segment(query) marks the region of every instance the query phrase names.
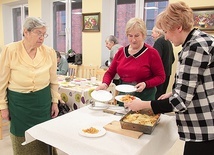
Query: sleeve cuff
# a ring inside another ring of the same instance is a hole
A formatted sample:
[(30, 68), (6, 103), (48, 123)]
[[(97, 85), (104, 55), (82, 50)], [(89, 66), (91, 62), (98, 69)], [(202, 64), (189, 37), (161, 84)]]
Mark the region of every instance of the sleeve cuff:
[(170, 104), (169, 99), (165, 99), (163, 100), (157, 100), (151, 101), (151, 106), (154, 113), (155, 114), (161, 113), (165, 113), (172, 112), (173, 110), (173, 106)]

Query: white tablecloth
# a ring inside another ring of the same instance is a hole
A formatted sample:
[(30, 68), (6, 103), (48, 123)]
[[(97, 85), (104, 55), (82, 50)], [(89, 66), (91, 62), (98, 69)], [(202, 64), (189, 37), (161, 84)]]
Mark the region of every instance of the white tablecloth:
[[(136, 139), (108, 131), (104, 136), (95, 138), (90, 138), (84, 137), (79, 134), (79, 130), (86, 126), (90, 126), (94, 125), (99, 126), (104, 126), (109, 123), (115, 120), (120, 120), (121, 116), (117, 116), (110, 114), (104, 113), (101, 111), (96, 110), (92, 110), (87, 106), (76, 110), (64, 115), (54, 119), (35, 126), (26, 131), (25, 135), (26, 139), (26, 144), (36, 139), (40, 140), (61, 150), (70, 155), (131, 155), (164, 155), (172, 146), (178, 138), (177, 129), (174, 116), (161, 115), (160, 121), (156, 127), (151, 135), (145, 134), (138, 139)], [(117, 107), (109, 107), (112, 109)]]

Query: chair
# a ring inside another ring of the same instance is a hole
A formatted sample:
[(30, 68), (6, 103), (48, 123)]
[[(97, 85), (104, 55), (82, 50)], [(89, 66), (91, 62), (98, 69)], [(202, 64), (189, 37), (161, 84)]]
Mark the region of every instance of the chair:
[(69, 63), (69, 68), (68, 72), (69, 76), (71, 76), (73, 79), (76, 75), (77, 77), (78, 65), (76, 65)]
[(102, 81), (104, 75), (106, 71), (107, 70), (101, 69), (97, 69), (96, 73), (96, 77), (98, 81)]
[(4, 121), (2, 120), (1, 111), (0, 113), (0, 140), (4, 139), (3, 138), (3, 127), (9, 125), (9, 121)]
[(90, 79), (92, 77), (96, 77), (96, 72), (98, 68), (98, 66), (92, 66), (82, 65), (80, 77), (83, 78)]

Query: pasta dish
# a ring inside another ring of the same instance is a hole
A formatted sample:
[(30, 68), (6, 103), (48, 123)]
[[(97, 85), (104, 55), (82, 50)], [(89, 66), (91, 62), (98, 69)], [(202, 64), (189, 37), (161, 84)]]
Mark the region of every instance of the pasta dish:
[(91, 134), (95, 134), (99, 132), (99, 130), (93, 127), (89, 127), (91, 128), (84, 129), (82, 130), (83, 132)]
[(159, 117), (159, 115), (152, 115), (150, 116), (146, 114), (134, 113), (135, 114), (130, 114), (126, 116), (123, 120), (125, 122), (133, 123), (143, 125), (149, 126), (153, 126), (157, 121)]
[(125, 96), (121, 97), (121, 101), (124, 102), (130, 102), (135, 99), (135, 96), (134, 96), (127, 94), (128, 95), (123, 95)]

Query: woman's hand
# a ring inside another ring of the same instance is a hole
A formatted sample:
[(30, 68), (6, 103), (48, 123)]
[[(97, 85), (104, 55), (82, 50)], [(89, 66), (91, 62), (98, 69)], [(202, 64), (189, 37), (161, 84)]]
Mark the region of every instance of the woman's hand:
[(2, 109), (1, 112), (1, 117), (4, 119), (9, 121), (10, 119), (9, 115), (9, 111), (8, 108), (6, 109)]
[(106, 90), (108, 87), (108, 85), (104, 83), (103, 83), (97, 87), (96, 90)]
[(171, 92), (164, 94), (159, 97), (158, 100), (161, 100), (166, 99), (172, 96), (172, 92)]
[(146, 87), (146, 83), (145, 82), (142, 82), (138, 83), (135, 87), (137, 88), (136, 92), (142, 92)]
[(58, 105), (57, 103), (52, 103), (51, 117), (53, 118), (57, 117), (59, 112)]
[(60, 103), (65, 103), (64, 100), (60, 99), (59, 98)]
[(151, 101), (143, 101), (139, 99), (136, 99), (130, 102), (124, 103), (124, 106), (129, 108), (129, 109), (133, 111), (137, 111), (148, 108), (151, 108)]

